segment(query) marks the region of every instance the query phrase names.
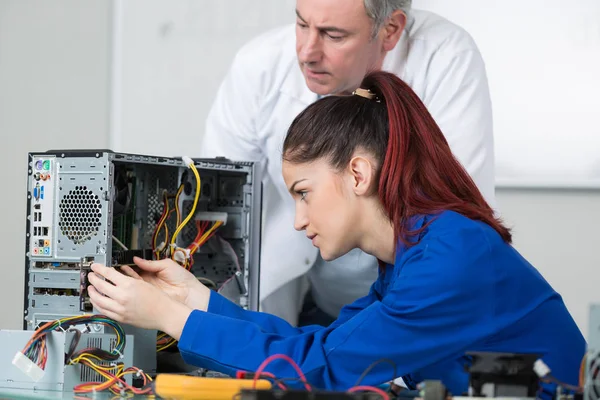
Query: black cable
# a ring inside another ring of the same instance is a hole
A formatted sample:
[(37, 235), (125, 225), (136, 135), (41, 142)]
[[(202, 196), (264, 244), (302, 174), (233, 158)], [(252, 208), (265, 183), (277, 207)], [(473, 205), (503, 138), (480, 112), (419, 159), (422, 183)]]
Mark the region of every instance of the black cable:
[(82, 335), (81, 331), (77, 329), (73, 329), (74, 335), (71, 341), (69, 349), (65, 357), (65, 365), (67, 365), (70, 361), (71, 360), (77, 346), (78, 345)]
[[(287, 388), (285, 389), (289, 389), (288, 384), (287, 386), (285, 382), (298, 382), (303, 384), (304, 385), (308, 385), (311, 389), (312, 390), (318, 390), (318, 388), (316, 388), (312, 385), (302, 380), (301, 378), (297, 377), (284, 377), (286, 378), (281, 378), (273, 380), (276, 385), (281, 384)], [(267, 377), (264, 378), (268, 379), (272, 379), (273, 378)]]
[(120, 354), (116, 354), (99, 348), (85, 348), (75, 354), (75, 358), (85, 353), (95, 356), (104, 361), (115, 361), (121, 358)]
[(398, 377), (397, 374), (397, 369), (396, 365), (392, 360), (384, 358), (383, 358), (376, 361), (367, 367), (358, 379), (354, 385), (355, 386), (359, 386), (362, 381), (374, 367), (381, 363), (386, 363), (390, 364), (393, 368), (393, 375), (391, 381), (392, 381)]

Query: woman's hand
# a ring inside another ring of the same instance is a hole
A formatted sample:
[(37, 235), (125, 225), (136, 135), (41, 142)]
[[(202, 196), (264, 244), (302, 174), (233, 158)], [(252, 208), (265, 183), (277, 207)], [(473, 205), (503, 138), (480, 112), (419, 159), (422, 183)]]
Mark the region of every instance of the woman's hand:
[(207, 310), (210, 294), (210, 290), (200, 283), (194, 275), (171, 259), (151, 261), (135, 257), (134, 261), (141, 271), (137, 272), (128, 266), (121, 267), (121, 271), (133, 278), (137, 279), (141, 279), (159, 289), (165, 293), (170, 297), (184, 304), (193, 309), (198, 309), (203, 311)]
[(113, 268), (108, 268), (99, 264), (93, 264), (91, 268), (93, 272), (88, 275), (90, 285), (88, 291), (91, 302), (99, 312), (116, 321), (147, 329), (155, 329), (160, 330), (179, 340), (186, 321), (191, 312), (191, 308), (171, 297), (164, 291), (150, 283), (145, 281), (140, 277), (136, 278), (122, 274)]

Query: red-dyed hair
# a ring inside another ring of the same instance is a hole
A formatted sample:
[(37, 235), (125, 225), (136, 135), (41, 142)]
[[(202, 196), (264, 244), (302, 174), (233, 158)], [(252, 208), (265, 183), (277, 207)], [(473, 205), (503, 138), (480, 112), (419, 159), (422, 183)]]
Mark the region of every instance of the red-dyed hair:
[(410, 217), (437, 214), (445, 210), (455, 211), (471, 219), (485, 222), (498, 232), (505, 242), (511, 243), (511, 233), (494, 214), (469, 175), (454, 156), (443, 134), (423, 103), (410, 87), (395, 75), (380, 71), (367, 74), (360, 87), (370, 90), (377, 98), (371, 99), (356, 95), (350, 96), (328, 96), (312, 104), (296, 117), (289, 129), (283, 147), (284, 160), (293, 163), (303, 163), (326, 157), (332, 167), (341, 170), (345, 169), (356, 151), (360, 149), (368, 151), (377, 159), (379, 184), (378, 192), (381, 203), (393, 225), (396, 238), (411, 246), (410, 237), (421, 232), (409, 230)]

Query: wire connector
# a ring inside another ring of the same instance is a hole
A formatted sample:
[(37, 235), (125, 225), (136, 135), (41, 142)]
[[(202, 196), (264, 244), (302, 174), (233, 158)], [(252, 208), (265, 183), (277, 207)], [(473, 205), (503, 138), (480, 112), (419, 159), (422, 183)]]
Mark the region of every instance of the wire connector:
[(539, 378), (542, 378), (546, 377), (550, 374), (551, 370), (545, 362), (540, 359), (537, 359), (534, 363), (533, 367), (534, 371)]
[(190, 249), (177, 248), (173, 254), (173, 258), (176, 262), (181, 263), (187, 262), (185, 261), (189, 259), (190, 259)]
[(124, 355), (116, 348), (114, 348), (113, 351), (114, 353), (118, 354), (120, 359), (123, 359), (124, 357)]
[(201, 211), (195, 214), (195, 220), (199, 221), (222, 222), (226, 226), (228, 213), (226, 212), (217, 212)]
[(39, 381), (44, 375), (44, 370), (42, 369), (35, 363), (21, 352), (17, 352), (12, 360), (12, 364), (18, 368), (28, 376), (35, 382)]
[(194, 165), (194, 161), (189, 157), (187, 156), (183, 156), (181, 157), (185, 165), (189, 167), (192, 165)]

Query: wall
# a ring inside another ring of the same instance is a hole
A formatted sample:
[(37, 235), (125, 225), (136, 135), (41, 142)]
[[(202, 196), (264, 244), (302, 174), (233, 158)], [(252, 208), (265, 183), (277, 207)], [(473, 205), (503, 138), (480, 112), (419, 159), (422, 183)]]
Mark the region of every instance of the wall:
[[(89, 0), (84, 4), (74, 0), (63, 0), (47, 3), (40, 0), (0, 0), (0, 136), (3, 140), (3, 155), (0, 159), (5, 190), (0, 203), (5, 216), (0, 233), (5, 255), (0, 282), (0, 328), (20, 327), (23, 280), (23, 244), (26, 152), (51, 148), (106, 147), (113, 143), (118, 150), (175, 154), (194, 151), (188, 144), (200, 142), (205, 117), (217, 87), (238, 47), (260, 31), (293, 20), (293, 0), (264, 0), (264, 16), (241, 0), (234, 0), (226, 7), (219, 1), (205, 14), (202, 7), (209, 2), (141, 0), (119, 1)], [(514, 227), (515, 246), (534, 264), (563, 295), (568, 306), (582, 330), (587, 334), (587, 306), (590, 301), (600, 302), (600, 293), (595, 287), (600, 280), (598, 243), (600, 220), (600, 190), (543, 190), (500, 188), (497, 193), (499, 206), (505, 219)], [(227, 26), (215, 26), (215, 21), (228, 11), (232, 13)], [(182, 138), (174, 142), (144, 139), (149, 137)], [(113, 43), (112, 32), (122, 38)], [(513, 145), (531, 146), (530, 141)], [(109, 144), (109, 131), (114, 133)], [(510, 12), (520, 12), (518, 6)]]
[(258, 2), (243, 0), (213, 1), (179, 0), (173, 1), (153, 0), (118, 1), (120, 26), (115, 68), (120, 79), (115, 84), (120, 114), (111, 145), (121, 151), (165, 155), (197, 155), (207, 115), (220, 83), (227, 72), (236, 51), (251, 38), (274, 27), (295, 21), (295, 0), (262, 0)]
[(438, 13), (466, 29), (476, 41), (486, 63), (493, 106), (496, 147), (496, 176), (498, 184), (546, 187), (600, 187), (600, 127), (597, 123), (600, 86), (600, 37), (600, 2), (596, 0), (576, 0), (569, 2), (561, 0), (452, 0), (413, 0), (413, 6)]
[[(570, 185), (569, 176), (578, 176), (574, 186), (594, 186), (596, 166), (593, 157), (600, 157), (592, 144), (599, 143), (598, 124), (588, 124), (577, 129), (554, 130), (551, 139), (544, 135), (550, 127), (571, 126), (574, 105), (580, 106), (579, 125), (600, 107), (593, 89), (599, 84), (598, 74), (590, 74), (590, 67), (600, 61), (600, 48), (591, 46), (600, 36), (600, 25), (592, 17), (599, 4), (596, 0), (576, 0), (576, 7), (565, 7), (561, 0), (530, 0), (527, 4), (513, 0), (453, 0), (414, 0), (414, 7), (435, 11), (470, 30), (481, 49), (487, 65), (495, 116), (496, 146), (502, 187), (498, 190), (498, 202), (503, 215), (514, 227), (515, 245), (563, 294), (580, 327), (587, 335), (587, 309), (589, 301), (600, 300), (590, 289), (594, 278), (599, 283), (598, 255), (594, 252), (595, 227), (600, 221), (598, 207), (599, 191), (564, 189)], [(119, 130), (112, 142), (119, 150), (179, 155), (184, 153), (193, 155), (204, 130), (204, 122), (216, 90), (238, 48), (256, 34), (272, 27), (293, 21), (294, 0), (263, 0), (261, 12), (242, 0), (221, 2), (177, 0), (173, 2), (132, 0), (122, 3), (119, 54), (117, 58), (121, 78), (116, 90), (122, 103)], [(551, 190), (531, 190), (528, 186), (544, 186), (548, 182), (556, 187)], [(568, 79), (569, 84), (551, 84), (555, 76)], [(560, 48), (560, 57), (554, 58), (555, 48)], [(592, 77), (585, 86), (583, 77)]]
[(514, 245), (544, 276), (562, 296), (567, 306), (586, 337), (588, 333), (588, 305), (593, 302), (600, 303), (600, 291), (597, 287), (600, 283), (600, 236), (597, 231), (600, 224), (600, 190), (522, 189), (500, 188), (496, 190), (498, 205), (507, 224), (513, 228)]
[(3, 193), (0, 202), (3, 218), (0, 227), (0, 240), (4, 253), (0, 283), (0, 328), (21, 329), (24, 279), (24, 243), (27, 152), (64, 148), (106, 148), (108, 144), (109, 116), (109, 75), (111, 4), (104, 0), (47, 2), (40, 0), (0, 0), (0, 136), (2, 140), (2, 155), (0, 159), (3, 181)]

